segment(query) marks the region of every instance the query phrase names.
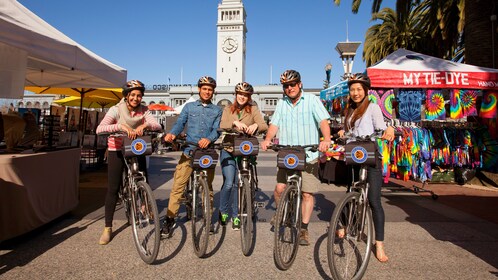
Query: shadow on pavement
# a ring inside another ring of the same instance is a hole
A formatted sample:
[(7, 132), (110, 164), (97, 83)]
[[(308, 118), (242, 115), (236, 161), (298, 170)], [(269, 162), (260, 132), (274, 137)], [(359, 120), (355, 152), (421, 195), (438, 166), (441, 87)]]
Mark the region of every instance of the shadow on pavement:
[[(484, 213), (488, 212), (495, 216), (497, 215), (496, 208), (498, 201), (498, 197), (481, 197), (450, 195), (440, 195), (437, 200), (433, 200), (430, 195), (408, 196), (385, 196), (387, 204), (397, 207), (405, 212), (407, 216), (406, 220), (423, 228), (437, 240), (449, 242), (464, 249), (496, 268), (498, 268), (498, 259), (496, 256), (497, 246), (493, 246), (489, 247), (489, 241), (495, 241), (491, 244), (496, 244), (498, 233), (498, 225), (486, 222), (477, 217), (482, 217)], [(473, 214), (475, 217), (471, 216), (445, 213), (447, 209), (441, 205), (443, 204), (461, 211)]]

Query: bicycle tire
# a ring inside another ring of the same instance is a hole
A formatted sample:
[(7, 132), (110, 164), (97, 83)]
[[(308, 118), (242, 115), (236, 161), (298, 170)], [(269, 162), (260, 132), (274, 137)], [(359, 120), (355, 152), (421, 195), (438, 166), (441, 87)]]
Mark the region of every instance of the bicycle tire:
[[(368, 206), (365, 217), (363, 234), (358, 236), (360, 218), (361, 212), (362, 202), (360, 202), (360, 193), (356, 192), (350, 192), (343, 198), (334, 210), (329, 226), (327, 245), (327, 253), (329, 268), (334, 279), (361, 279), (366, 271), (371, 254), (373, 238), (373, 223), (370, 209)], [(339, 237), (338, 230), (344, 229), (344, 237)]]
[(274, 231), (275, 235), (274, 240), (274, 258), (278, 269), (285, 270), (289, 269), (292, 265), (296, 257), (299, 245), (299, 237), (301, 225), (301, 215), (300, 211), (301, 206), (298, 198), (298, 187), (295, 182), (290, 182), (282, 194), (278, 205)]
[(196, 186), (193, 186), (192, 195), (192, 210), (191, 219), (192, 239), (194, 251), (198, 257), (202, 257), (205, 255), (208, 245), (211, 222), (211, 208), (209, 188), (205, 178), (200, 177)]
[(243, 178), (242, 184), (241, 205), (240, 209), (241, 233), (241, 243), (242, 251), (245, 256), (249, 256), (251, 253), (253, 244), (254, 236), (253, 213), (253, 206), (252, 197), (251, 186), (247, 178)]
[(160, 224), (158, 211), (156, 201), (151, 188), (145, 181), (138, 181), (132, 194), (133, 195), (132, 202), (132, 225), (134, 241), (138, 252), (143, 261), (148, 264), (153, 263), (156, 259), (159, 251), (160, 241)]

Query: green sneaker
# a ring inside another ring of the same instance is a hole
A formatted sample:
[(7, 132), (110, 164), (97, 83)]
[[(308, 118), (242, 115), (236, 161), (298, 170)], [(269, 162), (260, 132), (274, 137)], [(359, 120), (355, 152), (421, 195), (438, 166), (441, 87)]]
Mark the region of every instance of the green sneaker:
[(232, 229), (235, 230), (239, 230), (240, 228), (240, 219), (237, 217), (236, 217), (232, 219)]
[(219, 213), (219, 219), (220, 223), (222, 226), (226, 226), (228, 222), (229, 215), (227, 214), (222, 214), (220, 211)]

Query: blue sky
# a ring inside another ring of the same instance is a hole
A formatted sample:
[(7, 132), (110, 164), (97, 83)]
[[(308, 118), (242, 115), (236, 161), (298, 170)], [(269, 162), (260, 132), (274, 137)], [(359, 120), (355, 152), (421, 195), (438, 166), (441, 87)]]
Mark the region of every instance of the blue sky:
[[(128, 79), (139, 79), (148, 85), (157, 84), (168, 84), (168, 77), (172, 84), (185, 83), (195, 83), (200, 76), (207, 75), (216, 76), (216, 36), (217, 6), (222, 1), (196, 0), (171, 1), (157, 0), (142, 1), (124, 0), (92, 0), (78, 1), (56, 0), (18, 0), (27, 8), (71, 38), (100, 56), (128, 70)], [(338, 82), (344, 71), (338, 54), (335, 49), (336, 43), (346, 40), (346, 21), (349, 29), (349, 41), (361, 41), (355, 60), (353, 72), (362, 72), (366, 67), (361, 58), (366, 30), (374, 23), (370, 22), (371, 1), (364, 1), (358, 14), (351, 13), (351, 0), (342, 0), (341, 6), (335, 6), (332, 0), (275, 0), (267, 1), (243, 0), (247, 15), (247, 43), (246, 80), (254, 85), (260, 85), (278, 82), (279, 75), (286, 69), (296, 69), (301, 73), (305, 88), (321, 88), (325, 77), (324, 67), (329, 61), (332, 65), (331, 84)], [(384, 0), (383, 7), (394, 7), (395, 0)]]

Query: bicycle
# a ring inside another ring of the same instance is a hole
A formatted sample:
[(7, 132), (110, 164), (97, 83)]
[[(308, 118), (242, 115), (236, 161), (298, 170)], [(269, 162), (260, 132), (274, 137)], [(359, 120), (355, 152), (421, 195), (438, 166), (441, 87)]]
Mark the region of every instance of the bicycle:
[(232, 149), (232, 154), (237, 164), (237, 179), (239, 191), (238, 194), (238, 211), (241, 223), (241, 243), (242, 251), (245, 256), (249, 256), (253, 248), (255, 235), (254, 224), (254, 219), (256, 215), (257, 206), (255, 200), (256, 191), (259, 191), (258, 184), (256, 161), (256, 157), (259, 152), (259, 144), (256, 138), (233, 129), (218, 129), (225, 134), (225, 139), (229, 136), (233, 136), (233, 140), (223, 144), (223, 149), (227, 147)]
[(156, 260), (159, 251), (160, 241), (160, 225), (157, 204), (151, 188), (148, 183), (143, 171), (139, 171), (138, 157), (152, 154), (151, 136), (142, 136), (132, 140), (122, 133), (114, 133), (108, 135), (122, 138), (123, 142), (122, 151), (125, 165), (123, 169), (121, 185), (118, 192), (118, 197), (124, 208), (128, 224), (131, 224), (132, 228), (134, 243), (141, 258), (145, 263), (150, 264)]
[(379, 153), (375, 148), (376, 143), (370, 138), (380, 138), (379, 133), (377, 132), (369, 136), (357, 137), (349, 137), (346, 139), (354, 141), (346, 145), (345, 158), (347, 165), (359, 166), (359, 179), (355, 181), (353, 171), (353, 180), (352, 185), (348, 187), (346, 195), (342, 198), (333, 212), (328, 229), (327, 250), (328, 263), (331, 272), (334, 279), (361, 279), (366, 271), (371, 254), (373, 243), (373, 222), (371, 210), (368, 199), (369, 184), (367, 180), (367, 167), (374, 166)]
[[(218, 160), (218, 155), (214, 148), (196, 148), (192, 151), (191, 155), (193, 159), (192, 164), (193, 171), (186, 186), (182, 197), (179, 202), (185, 205), (187, 214), (187, 220), (190, 220), (191, 224), (193, 246), (195, 254), (199, 257), (203, 257), (206, 253), (209, 239), (209, 234), (211, 230), (212, 203), (207, 178), (207, 169), (215, 168)], [(197, 146), (199, 144), (179, 139), (174, 140), (179, 144)], [(214, 147), (219, 147), (216, 145), (212, 145)]]
[(296, 257), (299, 245), (299, 236), (301, 228), (301, 204), (302, 194), (301, 190), (302, 184), (301, 172), (305, 169), (306, 148), (311, 148), (311, 151), (316, 151), (318, 148), (318, 144), (313, 145), (294, 146), (282, 145), (272, 145), (271, 149), (278, 152), (277, 161), (277, 167), (293, 171), (287, 178), (287, 185), (280, 198), (277, 208), (277, 212), (275, 217), (274, 232), (274, 259), (278, 268), (282, 270), (286, 270), (290, 268)]

